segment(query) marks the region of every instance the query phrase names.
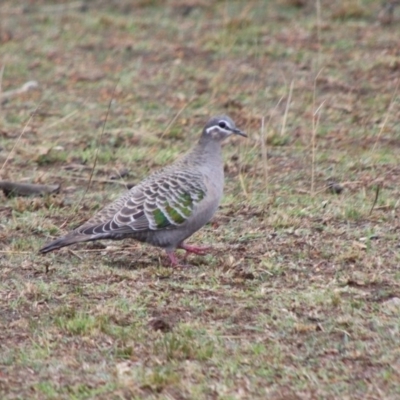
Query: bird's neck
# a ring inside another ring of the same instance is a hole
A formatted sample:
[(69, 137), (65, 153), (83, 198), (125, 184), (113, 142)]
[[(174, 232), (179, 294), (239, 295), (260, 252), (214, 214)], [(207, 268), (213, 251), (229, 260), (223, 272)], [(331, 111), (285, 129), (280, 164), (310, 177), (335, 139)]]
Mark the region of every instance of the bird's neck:
[(196, 145), (192, 150), (193, 155), (197, 162), (201, 163), (206, 162), (204, 163), (219, 161), (221, 158), (221, 142), (214, 140), (210, 140), (209, 138), (201, 137), (199, 141)]

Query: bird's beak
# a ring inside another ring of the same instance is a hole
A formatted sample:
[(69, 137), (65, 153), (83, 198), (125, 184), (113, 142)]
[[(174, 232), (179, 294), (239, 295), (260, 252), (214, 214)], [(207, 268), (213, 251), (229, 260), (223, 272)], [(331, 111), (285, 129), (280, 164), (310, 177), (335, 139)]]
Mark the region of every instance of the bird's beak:
[(233, 131), (232, 132), (235, 134), (245, 137), (247, 137), (247, 135), (242, 131), (236, 128), (231, 130)]

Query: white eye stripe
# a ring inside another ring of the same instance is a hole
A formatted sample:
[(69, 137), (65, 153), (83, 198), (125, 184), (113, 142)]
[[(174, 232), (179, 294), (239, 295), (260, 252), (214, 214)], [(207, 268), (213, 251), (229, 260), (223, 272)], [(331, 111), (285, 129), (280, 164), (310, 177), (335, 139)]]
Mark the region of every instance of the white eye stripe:
[(228, 129), (226, 129), (219, 127), (221, 126), (215, 125), (212, 126), (206, 129), (206, 133), (209, 134), (211, 131), (215, 130), (219, 130), (221, 132), (228, 133), (232, 132)]

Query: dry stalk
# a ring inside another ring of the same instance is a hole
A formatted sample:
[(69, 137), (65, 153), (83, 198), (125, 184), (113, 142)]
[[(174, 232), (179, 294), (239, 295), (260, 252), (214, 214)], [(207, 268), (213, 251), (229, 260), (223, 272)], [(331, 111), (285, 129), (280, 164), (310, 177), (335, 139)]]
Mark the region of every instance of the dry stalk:
[(1, 168), (0, 167), (0, 172), (3, 170), (11, 157), (11, 156), (15, 150), (27, 128), (34, 115), (35, 115), (41, 103), (39, 103), (35, 109), (31, 114), (22, 131), (18, 137), (11, 150), (8, 154)]
[(321, 4), (320, 0), (316, 0), (316, 9), (317, 29), (317, 41), (318, 47), (317, 45), (318, 50), (317, 61), (317, 68), (319, 68), (321, 64), (321, 46), (320, 42), (321, 34)]
[(375, 150), (382, 134), (385, 128), (387, 123), (394, 104), (397, 96), (397, 93), (399, 85), (399, 79), (397, 79), (395, 89), (392, 96), (386, 113), (385, 118), (378, 133), (376, 140), (372, 149), (372, 151), (376, 151)]
[(316, 93), (317, 81), (322, 71), (322, 68), (318, 73), (314, 80), (313, 99), (313, 109), (314, 110), (312, 117), (312, 126), (311, 149), (311, 186), (310, 191), (312, 197), (315, 193), (315, 171), (316, 149), (316, 136), (320, 118), (320, 112), (325, 101), (320, 104), (317, 109), (315, 109), (316, 99)]
[(265, 124), (265, 117), (262, 117), (261, 122), (261, 151), (264, 173), (264, 182), (266, 194), (268, 193), (268, 165), (267, 144), (268, 128), (269, 128), (272, 118), (283, 99), (283, 95), (279, 100), (269, 116), (267, 124)]
[[(0, 71), (0, 98), (2, 94), (2, 86), (3, 76), (5, 67), (6, 66), (2, 65)], [(2, 104), (0, 100), (0, 113), (2, 108), (1, 106)], [(1, 120), (1, 114), (0, 116), (0, 122)]]
[(286, 105), (283, 119), (282, 124), (281, 132), (281, 136), (284, 136), (286, 128), (287, 118), (290, 106), (292, 95), (294, 84), (294, 80), (292, 80), (290, 85), (288, 99)]
[(160, 135), (159, 139), (162, 139), (167, 133), (171, 127), (186, 108), (194, 101), (195, 97), (193, 97), (187, 101), (175, 115), (168, 124), (161, 135)]
[[(374, 152), (378, 145), (378, 143), (385, 128), (389, 119), (390, 114), (392, 110), (396, 100), (398, 88), (399, 86), (399, 79), (397, 79), (395, 88), (388, 107), (384, 120), (379, 131), (373, 147), (372, 150)], [(378, 184), (375, 191), (375, 195), (373, 203), (370, 210), (369, 215), (371, 215), (377, 203), (379, 197), (381, 186)]]
[[(74, 209), (74, 214), (81, 204), (90, 188), (92, 181), (95, 168), (97, 164), (99, 149), (99, 147), (97, 147), (95, 153), (95, 155), (92, 169), (91, 170), (88, 183), (84, 192), (82, 196), (77, 204)], [(105, 120), (104, 121), (101, 133), (99, 137), (100, 140), (104, 134), (106, 125), (111, 108), (112, 102), (114, 98), (119, 81), (119, 79), (114, 88), (112, 97), (109, 102)]]
[(262, 159), (264, 174), (264, 183), (266, 195), (268, 195), (268, 168), (267, 147), (267, 139), (265, 133), (265, 117), (262, 117), (261, 122), (261, 145)]
[(243, 193), (246, 198), (249, 198), (248, 192), (247, 192), (244, 180), (243, 174), (240, 171), (239, 175), (239, 179)]
[(320, 112), (323, 106), (325, 101), (323, 101), (319, 106), (315, 112), (314, 111), (312, 122), (313, 122), (312, 131), (312, 158), (311, 179), (311, 195), (314, 196), (315, 192), (315, 168), (316, 150), (317, 146), (316, 141), (316, 134), (318, 129), (320, 117)]

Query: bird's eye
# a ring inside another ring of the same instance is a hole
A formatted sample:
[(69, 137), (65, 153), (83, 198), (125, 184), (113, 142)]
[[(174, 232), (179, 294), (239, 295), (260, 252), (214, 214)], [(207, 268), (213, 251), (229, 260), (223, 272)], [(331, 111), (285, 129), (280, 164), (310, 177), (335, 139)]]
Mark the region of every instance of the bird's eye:
[(226, 128), (227, 126), (227, 125), (224, 121), (220, 121), (218, 124), (219, 127), (222, 128)]

